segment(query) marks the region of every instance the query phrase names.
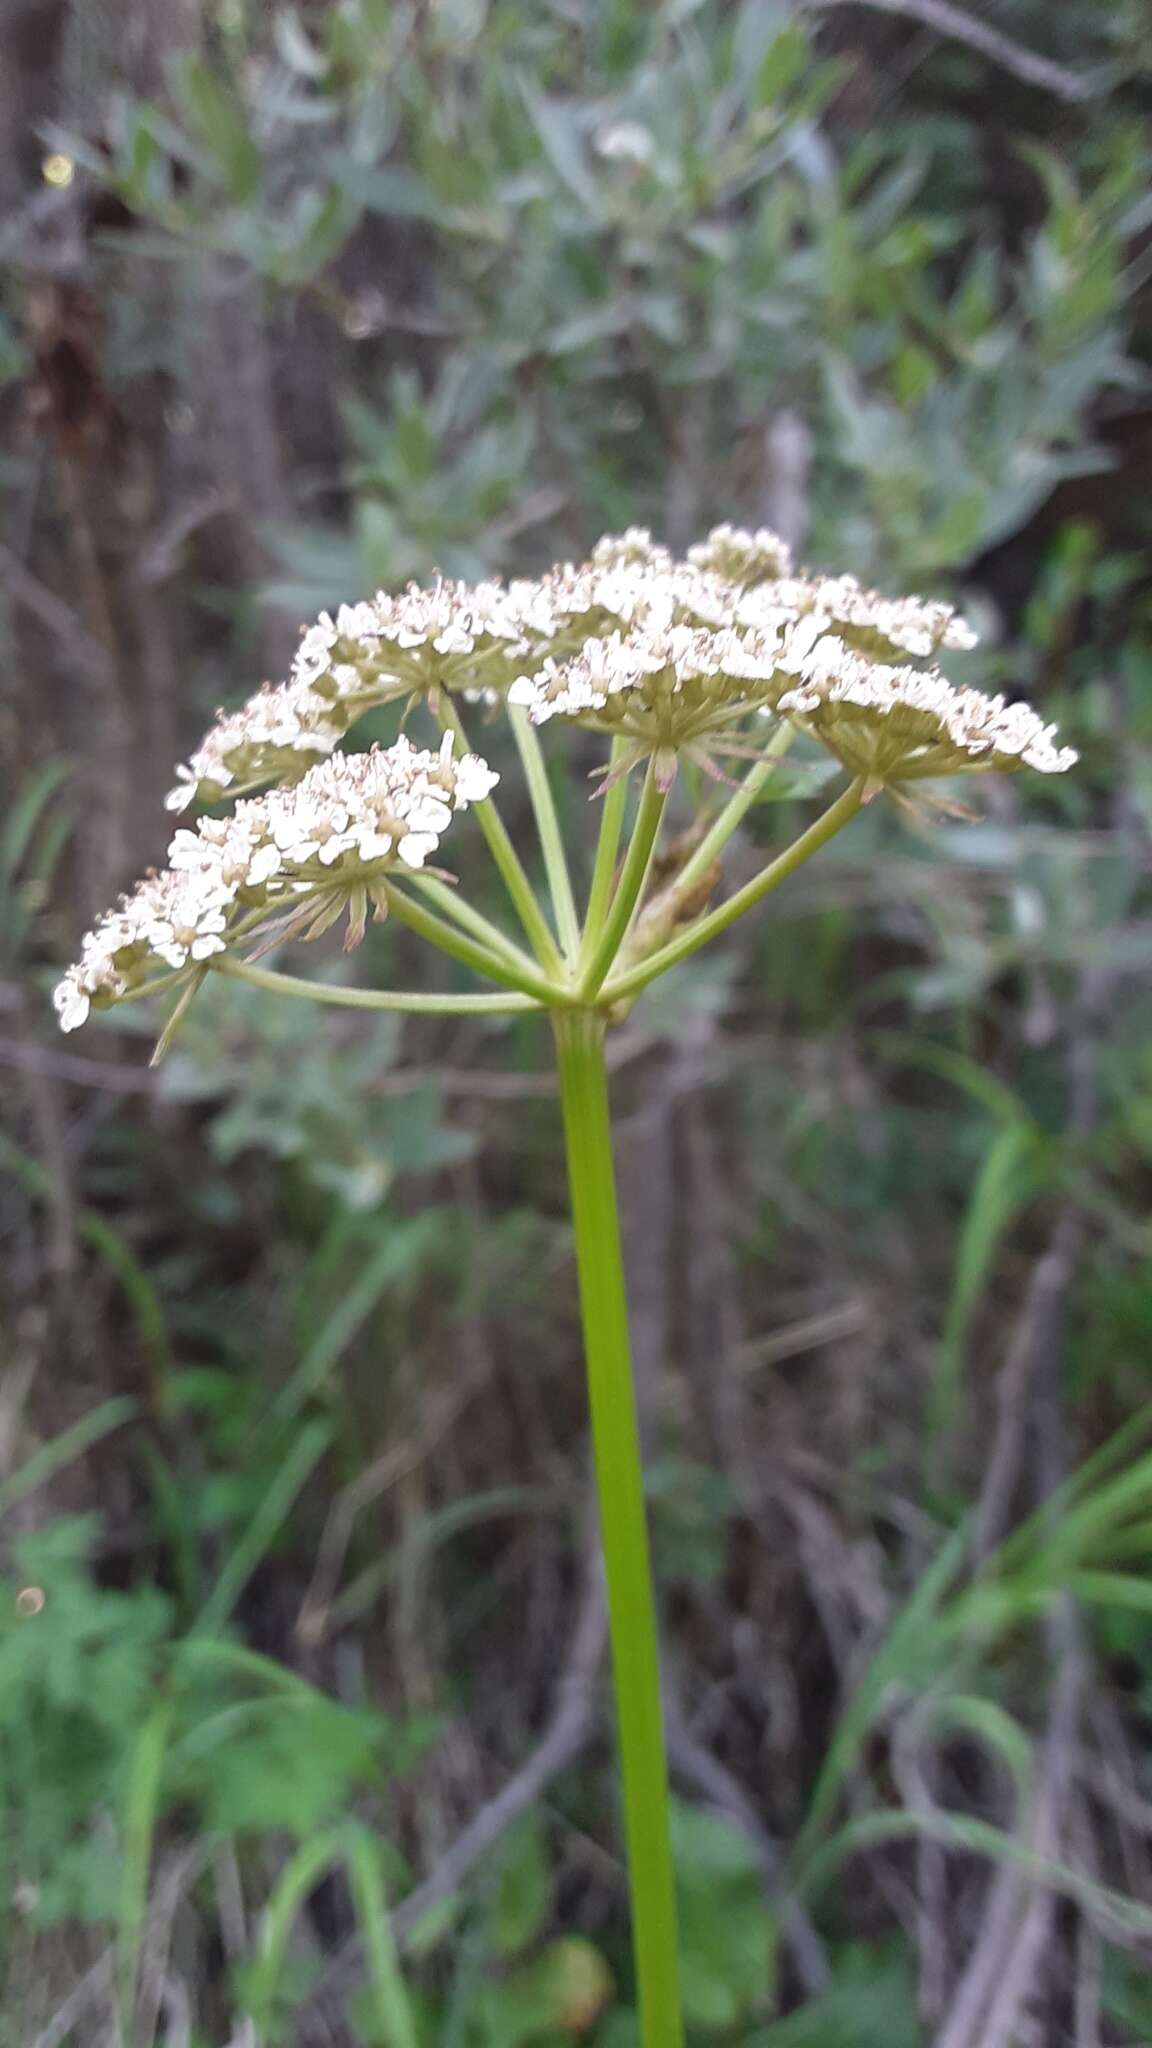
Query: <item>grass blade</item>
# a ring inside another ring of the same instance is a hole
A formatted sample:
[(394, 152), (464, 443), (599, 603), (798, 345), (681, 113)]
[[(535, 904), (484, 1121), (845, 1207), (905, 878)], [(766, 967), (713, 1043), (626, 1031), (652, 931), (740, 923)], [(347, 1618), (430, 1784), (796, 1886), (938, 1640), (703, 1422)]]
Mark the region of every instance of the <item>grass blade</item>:
[(340, 1835), (330, 1833), (300, 1848), (286, 1865), (265, 1908), (258, 1951), (248, 1981), (248, 2013), (255, 2035), (255, 2048), (267, 2040), (273, 2016), (276, 1990), (283, 1971), (291, 1930), (301, 1904), (341, 1853)]
[(937, 1355), (929, 1401), (929, 1458), (934, 1474), (939, 1466), (943, 1443), (955, 1426), (963, 1375), (966, 1340), (971, 1320), (1008, 1226), (1035, 1189), (1039, 1178), (1037, 1133), (1031, 1124), (1016, 1121), (999, 1130), (990, 1145), (970, 1197), (957, 1252), (950, 1301)]
[(390, 1219), (387, 1234), (354, 1283), (343, 1294), (320, 1327), (274, 1403), (274, 1414), (283, 1421), (296, 1415), (306, 1400), (324, 1383), (346, 1349), (370, 1317), (387, 1288), (417, 1263), (426, 1247), (438, 1234), (442, 1220), (441, 1210), (429, 1210), (408, 1219)]
[(246, 1530), (222, 1568), (221, 1573), (195, 1624), (197, 1633), (214, 1634), (224, 1626), (247, 1583), (276, 1538), (296, 1498), (332, 1439), (332, 1426), (318, 1420), (302, 1428)]
[(121, 1873), (116, 1935), (116, 1976), (123, 2037), (130, 2048), (135, 2036), (135, 2011), (139, 1970), (139, 1956), (147, 1915), (149, 1882), (160, 1789), (172, 1715), (172, 1703), (166, 1696), (156, 1704), (140, 1731), (132, 1754), (123, 1822)]
[(103, 1403), (30, 1456), (20, 1469), (0, 1485), (0, 1516), (6, 1513), (92, 1447), (97, 1442), (135, 1417), (138, 1412), (138, 1403), (129, 1396), (117, 1396)]
[(416, 2030), (398, 1962), (381, 1875), (377, 1844), (363, 1827), (352, 1825), (346, 1833), (344, 1850), (382, 2041), (390, 2048), (417, 2048)]

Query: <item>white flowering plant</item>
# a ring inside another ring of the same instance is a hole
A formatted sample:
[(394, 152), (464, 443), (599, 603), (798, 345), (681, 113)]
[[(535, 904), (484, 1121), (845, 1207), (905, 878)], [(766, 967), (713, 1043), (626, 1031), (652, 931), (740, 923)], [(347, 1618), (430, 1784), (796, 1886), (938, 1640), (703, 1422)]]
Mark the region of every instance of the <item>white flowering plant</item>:
[[(72, 1031), (94, 1011), (162, 990), (174, 999), (159, 1053), (209, 976), (222, 973), (282, 995), (398, 1012), (546, 1011), (555, 1039), (572, 1201), (610, 1617), (642, 2037), (647, 2048), (675, 2048), (683, 2040), (656, 1629), (631, 1369), (604, 1054), (605, 1034), (649, 983), (750, 911), (883, 792), (923, 809), (918, 784), (988, 771), (1062, 773), (1076, 758), (1029, 707), (951, 684), (933, 663), (937, 653), (970, 648), (975, 636), (947, 603), (882, 597), (851, 578), (798, 574), (778, 537), (721, 526), (680, 561), (639, 529), (601, 541), (587, 562), (529, 580), (415, 587), (327, 613), (304, 634), (289, 679), (220, 718), (180, 773), (169, 807), (232, 803), (175, 831), (166, 869), (149, 874), (88, 936), (54, 994), (61, 1027)], [(427, 993), (309, 981), (258, 964), (269, 949), (343, 925), (348, 950), (361, 941), (368, 917), (395, 917), (486, 984), (472, 993)], [(826, 808), (750, 879), (713, 906), (721, 854), (799, 733), (829, 753), (843, 783)], [(589, 729), (609, 742), (594, 786), (599, 831), (582, 909), (538, 737), (540, 727)], [(472, 704), (510, 721), (538, 836), (547, 893), (538, 893), (493, 801), (498, 775), (468, 746), (462, 721)], [(456, 814), (473, 809), (509, 901), (507, 927), (483, 914), (437, 861)], [(406, 728), (420, 718), (440, 729), (435, 745), (416, 746), (405, 730), (388, 746), (345, 752), (341, 743), (365, 712), (392, 703)], [(701, 793), (683, 857), (657, 858), (670, 799), (686, 785)]]

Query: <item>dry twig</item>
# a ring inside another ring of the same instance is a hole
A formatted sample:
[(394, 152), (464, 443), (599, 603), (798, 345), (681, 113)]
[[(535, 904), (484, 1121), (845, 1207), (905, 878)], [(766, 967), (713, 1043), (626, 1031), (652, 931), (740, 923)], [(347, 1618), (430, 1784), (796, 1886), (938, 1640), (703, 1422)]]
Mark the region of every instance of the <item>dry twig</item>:
[(1012, 41), (998, 29), (955, 6), (951, 0), (805, 0), (812, 11), (847, 5), (858, 5), (920, 23), (945, 38), (968, 47), (1017, 80), (1069, 104), (1082, 103), (1101, 91), (1101, 82), (1093, 76), (1071, 70)]
[[(982, 1562), (1004, 1532), (1031, 1443), (1033, 1498), (1041, 1503), (1052, 1496), (1063, 1475), (1065, 1460), (1060, 1439), (1058, 1365), (1067, 1302), (1083, 1254), (1086, 1224), (1072, 1197), (1062, 1201), (1044, 1253), (1033, 1270), (997, 1387), (998, 1425), (975, 1520), (976, 1556)], [(982, 1922), (936, 2042), (936, 2048), (1010, 2048), (1038, 1984), (1049, 1949), (1054, 1907), (1052, 1895), (1012, 1865), (1004, 1865), (990, 1885)], [(1071, 1820), (1079, 1730), (1090, 1673), (1075, 1602), (1062, 1596), (1049, 1620), (1048, 1635), (1055, 1679), (1034, 1796), (1016, 1831), (1028, 1849), (1041, 1857), (1057, 1858)], [(1099, 1038), (1115, 986), (1115, 970), (1094, 968), (1083, 975), (1069, 1021), (1067, 1130), (1072, 1141), (1084, 1141), (1098, 1117)]]
[(670, 1767), (674, 1776), (732, 1821), (751, 1840), (758, 1854), (765, 1889), (780, 1907), (782, 1931), (791, 1951), (798, 1978), (808, 1995), (816, 1996), (831, 1983), (831, 1971), (823, 1944), (806, 1911), (792, 1899), (779, 1900), (778, 1888), (782, 1859), (778, 1843), (762, 1822), (743, 1786), (715, 1754), (694, 1738), (673, 1687), (665, 1683), (665, 1718)]
[(68, 663), (99, 689), (108, 689), (114, 681), (114, 666), (111, 654), (71, 606), (57, 595), (27, 568), (11, 548), (0, 543), (0, 576), (16, 603), (50, 633)]
[[(553, 1713), (538, 1743), (504, 1787), (480, 1809), (435, 1865), (423, 1882), (401, 1903), (393, 1917), (394, 1938), (403, 1947), (426, 1915), (458, 1891), (476, 1866), (591, 1740), (599, 1724), (598, 1684), (607, 1637), (607, 1613), (598, 1547), (588, 1564), (585, 1594), (573, 1633), (571, 1649), (557, 1686)], [(349, 1990), (361, 1968), (360, 1941), (353, 1937), (338, 1954), (313, 1994), (313, 2002), (326, 2001)]]
[(32, 2048), (62, 2048), (81, 2021), (97, 2003), (111, 1994), (113, 1983), (113, 1953), (109, 1948), (77, 1983), (51, 2020), (32, 2043)]
[(357, 1518), (365, 1508), (418, 1468), (478, 1391), (486, 1375), (481, 1373), (449, 1387), (434, 1405), (417, 1440), (397, 1443), (367, 1466), (336, 1497), (321, 1536), (314, 1570), (303, 1600), (296, 1625), (297, 1638), (311, 1648), (328, 1634), (331, 1606)]

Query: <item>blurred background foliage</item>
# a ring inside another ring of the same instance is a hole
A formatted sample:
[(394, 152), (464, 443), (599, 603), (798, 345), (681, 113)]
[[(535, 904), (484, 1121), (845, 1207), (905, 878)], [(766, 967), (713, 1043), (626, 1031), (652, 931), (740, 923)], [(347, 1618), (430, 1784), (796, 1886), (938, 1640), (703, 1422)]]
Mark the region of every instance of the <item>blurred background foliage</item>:
[[(1152, 808), (1152, 30), (1143, 0), (543, 0), (4, 0), (0, 85), (2, 605), (0, 1388), (0, 2039), (12, 2047), (419, 2043), (471, 2048), (635, 2042), (588, 1512), (583, 1400), (555, 1104), (536, 1024), (295, 1015), (230, 984), (199, 1005), (166, 1067), (146, 1070), (151, 1021), (128, 1016), (61, 1044), (46, 993), (87, 919), (163, 850), (162, 790), (215, 707), (284, 672), (301, 619), (405, 577), (535, 569), (638, 521), (681, 548), (719, 517), (773, 525), (812, 563), (960, 598), (985, 638), (952, 672), (1038, 701), (1083, 751), (1076, 776), (989, 789), (976, 817), (929, 833), (872, 813), (736, 940), (648, 996), (614, 1041), (622, 1182), (662, 1596), (691, 2038), (741, 2048), (1091, 2048), (1152, 2041), (1152, 1414), (1152, 1086), (1148, 861)], [(392, 931), (370, 935), (365, 978), (434, 972)], [(764, 843), (801, 816), (802, 789), (750, 817)], [(580, 744), (563, 795), (575, 840), (588, 838)]]

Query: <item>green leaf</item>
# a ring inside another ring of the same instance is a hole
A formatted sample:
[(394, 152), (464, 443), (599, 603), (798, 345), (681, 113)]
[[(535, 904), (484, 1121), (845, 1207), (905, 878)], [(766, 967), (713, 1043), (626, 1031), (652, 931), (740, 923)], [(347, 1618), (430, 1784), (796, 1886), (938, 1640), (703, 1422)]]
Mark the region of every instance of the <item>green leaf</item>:
[(242, 206), (256, 194), (262, 175), (262, 155), (251, 134), (242, 101), (200, 58), (187, 58), (176, 68), (177, 94), (180, 107), (212, 161), (232, 202)]
[(289, 68), (301, 76), (316, 82), (324, 77), (328, 69), (327, 57), (312, 44), (294, 6), (277, 9), (273, 22), (273, 34), (278, 52)]
[(354, 1787), (379, 1782), (388, 1724), (378, 1715), (352, 1711), (316, 1692), (265, 1693), (198, 1716), (171, 1754), (169, 1784), (185, 1803), (195, 1804), (205, 1829), (223, 1834), (285, 1831), (303, 1839), (341, 1814)]
[(0, 875), (7, 886), (11, 886), (26, 855), (38, 827), (47, 814), (53, 798), (72, 773), (67, 762), (47, 761), (26, 779), (0, 833)]
[(704, 2028), (732, 2028), (770, 1997), (774, 1979), (775, 1929), (765, 1901), (756, 1850), (747, 1836), (732, 1824), (678, 1802), (672, 1802), (671, 1825), (679, 1892), (683, 1998), (689, 2022)]
[(930, 1402), (930, 1433), (935, 1449), (955, 1422), (968, 1331), (976, 1306), (992, 1270), (994, 1258), (1011, 1221), (1041, 1185), (1044, 1155), (1038, 1132), (1023, 1119), (1003, 1127), (991, 1142), (969, 1201), (955, 1261), (952, 1289), (935, 1365)]
[(587, 151), (572, 107), (536, 89), (525, 80), (521, 86), (523, 99), (545, 153), (562, 185), (596, 219), (603, 213), (598, 183), (590, 167)]
[[(140, 1342), (153, 1376), (153, 1391), (158, 1399), (165, 1398), (172, 1359), (165, 1309), (154, 1284), (123, 1235), (98, 1212), (84, 1208), (76, 1214), (77, 1234), (91, 1245), (123, 1288), (137, 1325)], [(52, 1182), (42, 1166), (9, 1142), (0, 1131), (0, 1158), (35, 1198), (47, 1201), (50, 1195)]]
[(382, 1237), (356, 1279), (327, 1315), (276, 1400), (275, 1413), (284, 1422), (296, 1416), (306, 1401), (322, 1387), (350, 1343), (374, 1312), (386, 1290), (418, 1269), (432, 1242), (439, 1237), (441, 1219), (438, 1213), (428, 1211), (408, 1218), (388, 1217)]
[(564, 1937), (550, 1944), (541, 1954), (499, 1985), (484, 1986), (477, 2000), (477, 2010), (491, 2048), (544, 2048), (587, 2035), (612, 1997), (614, 1987), (611, 1971), (599, 1950), (581, 1937)]
[(756, 2033), (755, 2048), (919, 2048), (921, 2038), (916, 2009), (916, 1992), (909, 1957), (887, 1945), (854, 1943), (837, 1958), (836, 1981), (828, 1990), (805, 2002), (798, 2011)]
[(765, 52), (758, 70), (756, 84), (758, 101), (764, 105), (772, 105), (784, 97), (803, 71), (809, 56), (809, 40), (804, 26), (799, 22), (791, 22), (781, 30)]
[(539, 1931), (551, 1907), (551, 1879), (541, 1817), (531, 1810), (506, 1836), (496, 1859), (495, 1888), (490, 1911), (491, 1938), (498, 1954), (509, 1956), (526, 1947)]
[(24, 1464), (0, 1484), (0, 1516), (41, 1487), (104, 1437), (134, 1418), (138, 1411), (138, 1403), (128, 1396), (118, 1396), (106, 1401), (31, 1455)]
[(141, 1942), (147, 1918), (148, 1892), (155, 1832), (160, 1808), (160, 1788), (172, 1719), (172, 1701), (162, 1694), (143, 1723), (132, 1751), (127, 1792), (122, 1819), (122, 1867), (118, 1911), (116, 1973), (121, 2012), (126, 2036), (132, 2033)]
[(284, 284), (302, 285), (319, 275), (339, 254), (354, 232), (359, 219), (359, 206), (344, 186), (333, 181), (322, 191), (310, 195), (295, 237), (277, 258), (276, 273)]
[(300, 1429), (257, 1507), (244, 1534), (226, 1560), (196, 1623), (198, 1631), (211, 1635), (223, 1627), (250, 1578), (275, 1541), (297, 1497), (331, 1441), (332, 1425), (315, 1419)]
[(406, 167), (395, 165), (367, 165), (348, 159), (337, 159), (330, 167), (345, 191), (361, 206), (371, 212), (397, 219), (423, 220), (439, 224), (445, 217), (445, 210), (422, 178)]

